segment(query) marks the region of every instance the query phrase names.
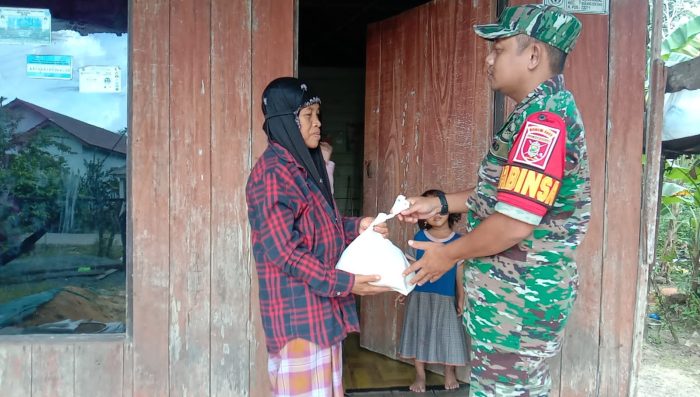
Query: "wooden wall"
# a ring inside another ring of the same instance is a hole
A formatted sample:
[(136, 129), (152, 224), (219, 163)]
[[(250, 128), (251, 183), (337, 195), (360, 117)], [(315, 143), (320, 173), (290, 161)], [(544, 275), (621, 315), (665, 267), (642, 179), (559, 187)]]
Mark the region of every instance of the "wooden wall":
[(295, 0), (132, 0), (130, 27), (130, 106), (131, 110), (129, 168), (129, 264), (130, 271), (129, 330), (127, 336), (49, 337), (16, 337), (0, 339), (0, 388), (4, 397), (123, 396), (267, 396), (266, 355), (257, 306), (257, 284), (251, 258), (244, 189), (250, 168), (267, 143), (261, 128), (260, 96), (265, 85), (274, 77), (294, 74)]
[[(0, 391), (7, 397), (46, 396), (267, 396), (266, 356), (258, 312), (256, 277), (250, 254), (244, 187), (249, 170), (265, 146), (259, 102), (263, 87), (274, 77), (294, 74), (295, 28), (295, 0), (131, 0), (130, 41), (130, 70), (129, 237), (129, 331), (126, 336), (52, 337), (3, 337), (0, 341)], [(614, 0), (609, 16), (582, 16), (584, 31), (565, 75), (577, 98), (586, 124), (593, 181), (593, 222), (580, 254), (581, 292), (561, 356), (555, 362), (555, 396), (627, 396), (634, 373), (634, 325), (644, 307), (635, 309), (639, 256), (644, 96), (643, 92), (647, 7), (641, 0)], [(455, 17), (466, 13), (457, 9), (448, 15), (431, 14), (430, 6), (408, 12), (412, 24), (407, 28), (390, 21), (384, 26), (396, 42), (369, 41), (367, 81), (366, 128), (380, 145), (367, 145), (365, 170), (369, 183), (365, 195), (365, 213), (389, 206), (395, 192), (430, 185), (450, 190), (468, 186), (476, 170), (473, 159), (463, 154), (486, 150), (490, 123), (489, 93), (483, 89), (484, 44), (474, 39), (470, 25), (492, 18), (494, 1), (454, 1), (454, 7), (475, 7), (467, 21)], [(399, 43), (419, 43), (427, 28), (443, 32), (456, 40), (408, 46), (405, 53), (396, 53)], [(382, 175), (377, 166), (380, 157), (401, 172)], [(411, 139), (401, 140), (390, 131), (401, 131)], [(458, 171), (447, 176), (436, 171), (453, 168)], [(446, 99), (453, 93), (466, 93), (454, 101)], [(471, 119), (458, 118), (465, 112), (476, 115)], [(389, 328), (395, 335), (400, 324), (393, 323)], [(379, 76), (390, 83), (379, 87)]]

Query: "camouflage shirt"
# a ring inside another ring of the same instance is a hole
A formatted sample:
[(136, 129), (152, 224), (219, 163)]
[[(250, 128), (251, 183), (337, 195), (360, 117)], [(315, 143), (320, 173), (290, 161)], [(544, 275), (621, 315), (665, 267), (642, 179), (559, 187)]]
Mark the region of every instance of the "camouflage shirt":
[[(563, 75), (558, 75), (543, 83), (527, 96), (514, 110), (505, 124), (495, 136), (489, 151), (479, 168), (477, 188), (467, 201), (469, 208), (467, 216), (468, 227), (471, 231), (483, 220), (496, 211), (536, 225), (531, 235), (515, 246), (497, 255), (471, 259), (465, 267), (465, 280), (469, 305), (464, 315), (473, 342), (484, 347), (530, 355), (546, 357), (556, 354), (560, 347), (561, 334), (576, 296), (578, 278), (573, 253), (585, 234), (590, 216), (590, 177), (583, 124), (572, 94), (564, 88)], [(558, 187), (558, 194), (553, 187), (537, 194), (533, 192), (531, 197), (541, 194), (547, 208), (543, 215), (537, 216), (498, 201), (499, 188), (504, 186), (502, 175), (508, 175), (509, 156), (526, 122), (542, 112), (555, 115), (565, 131), (565, 155), (562, 149), (561, 179), (548, 182)], [(550, 196), (548, 203), (544, 196)]]

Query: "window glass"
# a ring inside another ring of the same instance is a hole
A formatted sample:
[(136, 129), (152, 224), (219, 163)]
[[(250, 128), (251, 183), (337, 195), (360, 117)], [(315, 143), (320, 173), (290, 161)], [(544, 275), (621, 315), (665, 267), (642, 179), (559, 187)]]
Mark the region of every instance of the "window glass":
[(127, 121), (127, 84), (128, 66), (127, 1), (73, 0), (63, 1), (0, 1), (0, 218), (0, 334), (124, 333), (126, 299), (125, 288)]

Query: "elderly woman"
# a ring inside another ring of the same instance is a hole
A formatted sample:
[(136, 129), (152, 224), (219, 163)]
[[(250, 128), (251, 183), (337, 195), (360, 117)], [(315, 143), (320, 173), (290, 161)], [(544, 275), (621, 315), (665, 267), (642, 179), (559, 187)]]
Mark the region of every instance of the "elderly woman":
[[(268, 146), (253, 168), (246, 187), (249, 220), (251, 225), (253, 252), (256, 261), (260, 287), (260, 308), (269, 356), (268, 368), (274, 396), (343, 396), (342, 375), (342, 342), (348, 333), (360, 331), (353, 294), (363, 295), (384, 292), (387, 288), (373, 286), (368, 283), (379, 280), (378, 276), (357, 276), (335, 269), (335, 265), (345, 247), (360, 233), (369, 226), (373, 218), (348, 218), (340, 215), (333, 198), (326, 169), (319, 146), (321, 136), (320, 99), (310, 93), (308, 86), (295, 78), (286, 77), (273, 80), (263, 92), (262, 109), (265, 116), (264, 129), (268, 137)], [(386, 225), (375, 227), (378, 232), (387, 234)]]

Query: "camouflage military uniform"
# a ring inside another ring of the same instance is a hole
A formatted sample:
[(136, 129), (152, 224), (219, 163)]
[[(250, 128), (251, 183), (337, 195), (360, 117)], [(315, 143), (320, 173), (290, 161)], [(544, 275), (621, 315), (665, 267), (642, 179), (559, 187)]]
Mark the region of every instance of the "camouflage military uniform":
[[(465, 281), (468, 303), (464, 316), (464, 320), (472, 340), (472, 378), (470, 396), (548, 396), (551, 382), (545, 359), (556, 354), (560, 348), (562, 332), (576, 297), (578, 278), (573, 252), (585, 234), (590, 215), (590, 178), (583, 124), (572, 94), (565, 89), (563, 75), (558, 75), (542, 83), (517, 106), (495, 137), (478, 173), (478, 186), (468, 200), (468, 228), (472, 229), (496, 211), (535, 226), (533, 233), (517, 245), (497, 255), (471, 259), (465, 267)], [(501, 37), (493, 26), (506, 26), (545, 27), (547, 31), (538, 35), (529, 30), (518, 30), (566, 51), (570, 50), (581, 26), (572, 28), (567, 21), (563, 23), (542, 10), (552, 8), (540, 6), (506, 8), (498, 25), (476, 26), (477, 33), (487, 39), (512, 36), (507, 30)], [(563, 35), (551, 35), (552, 26), (575, 31), (574, 37)], [(554, 15), (571, 17), (556, 9)]]

